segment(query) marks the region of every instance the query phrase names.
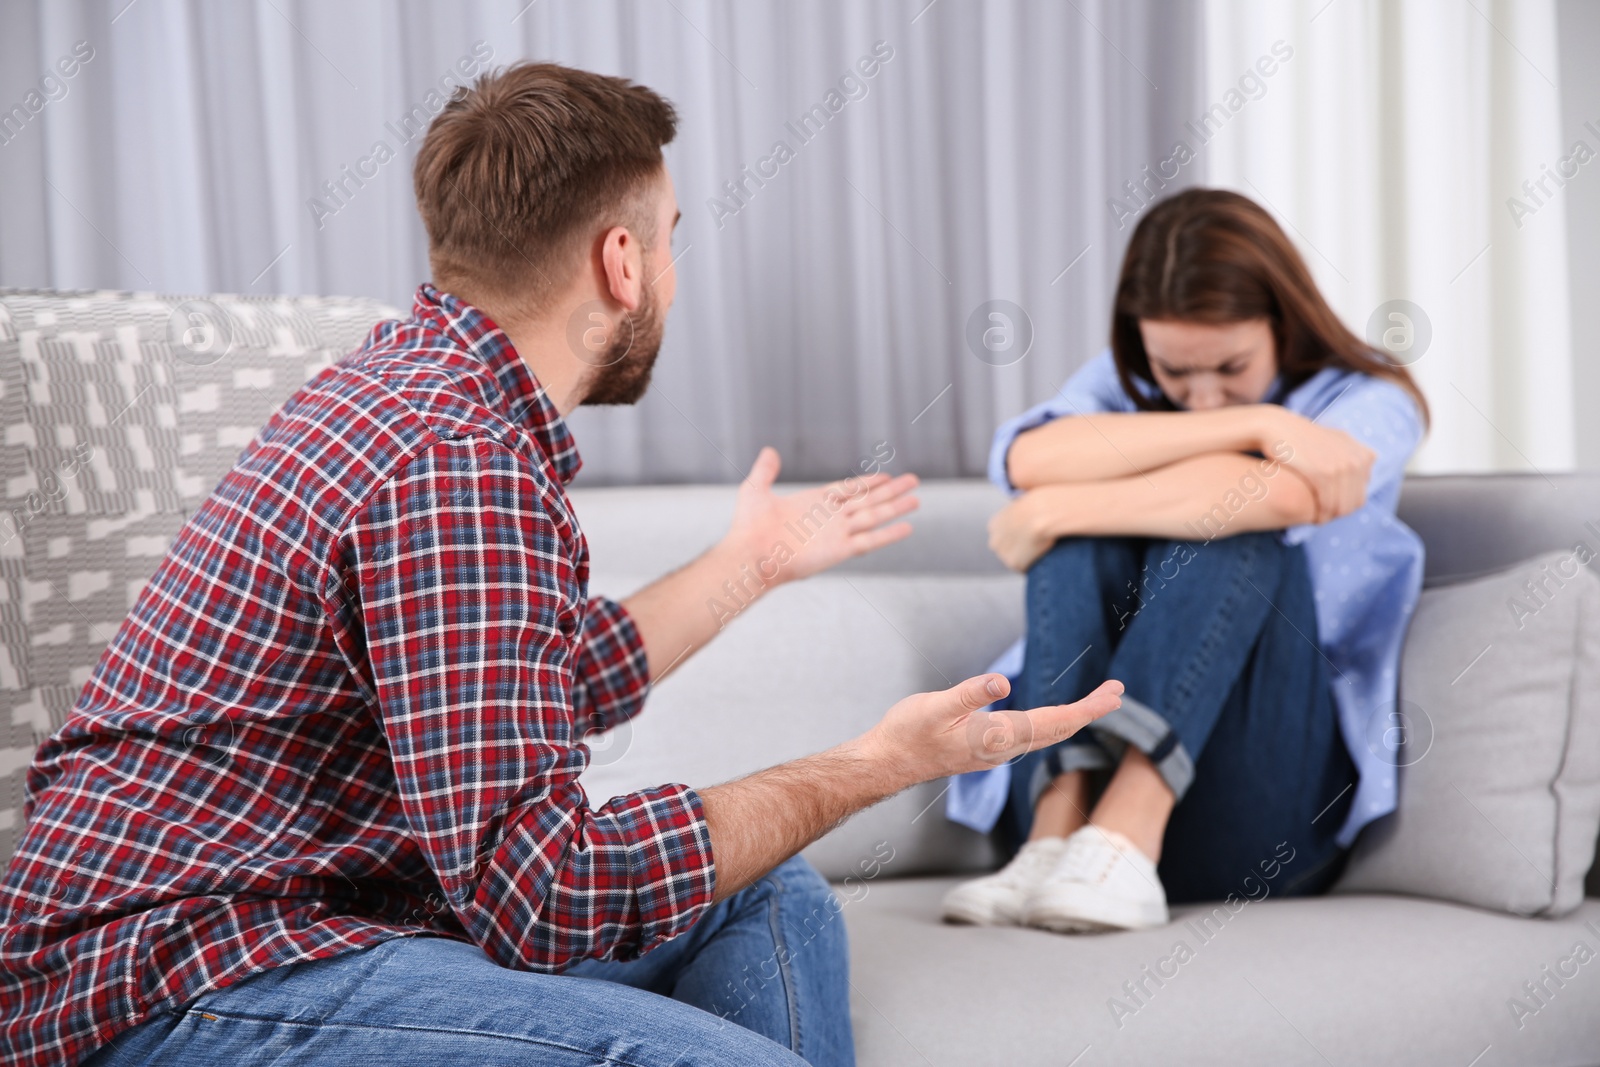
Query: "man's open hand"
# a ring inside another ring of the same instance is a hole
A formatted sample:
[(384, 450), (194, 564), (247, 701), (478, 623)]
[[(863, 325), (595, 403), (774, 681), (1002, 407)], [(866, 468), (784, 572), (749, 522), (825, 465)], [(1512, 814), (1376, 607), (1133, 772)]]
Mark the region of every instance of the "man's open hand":
[(869, 755), (892, 766), (905, 783), (928, 781), (938, 777), (991, 768), (1023, 754), (1066, 739), (1085, 726), (1121, 706), (1122, 683), (1109, 679), (1078, 702), (1026, 710), (989, 712), (980, 710), (1009, 692), (1009, 681), (1001, 674), (988, 674), (970, 678), (947, 690), (911, 695), (894, 704), (876, 726), (859, 740)]
[(891, 476), (885, 473), (849, 478), (820, 487), (780, 495), (772, 489), (782, 464), (776, 449), (764, 446), (739, 490), (734, 518), (724, 543), (769, 583), (800, 579), (909, 536), (911, 524), (897, 520), (919, 506), (912, 492), (919, 482), (915, 475)]
[(871, 730), (831, 749), (699, 791), (716, 862), (715, 899), (721, 900), (754, 881), (855, 812), (917, 784), (946, 776), (996, 766), (1018, 755), (1061, 740), (1121, 705), (1122, 684), (1109, 680), (1079, 702), (1024, 711), (986, 712), (981, 709), (1010, 690), (1004, 675), (988, 674), (971, 678), (945, 691), (916, 694), (897, 702)]

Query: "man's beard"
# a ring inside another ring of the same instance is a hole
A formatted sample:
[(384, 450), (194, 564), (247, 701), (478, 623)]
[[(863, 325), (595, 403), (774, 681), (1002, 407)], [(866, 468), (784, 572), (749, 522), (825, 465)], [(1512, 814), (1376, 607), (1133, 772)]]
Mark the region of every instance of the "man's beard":
[(646, 286), (638, 310), (624, 316), (607, 348), (594, 359), (597, 368), (582, 402), (585, 406), (636, 404), (647, 391), (664, 333), (664, 315), (658, 315), (653, 291)]

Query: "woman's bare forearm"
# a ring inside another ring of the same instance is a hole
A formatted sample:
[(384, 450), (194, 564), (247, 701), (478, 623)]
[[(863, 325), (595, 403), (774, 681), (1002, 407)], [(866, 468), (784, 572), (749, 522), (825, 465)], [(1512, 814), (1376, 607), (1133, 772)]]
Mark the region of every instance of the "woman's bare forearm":
[(1199, 412), (1100, 413), (1059, 418), (1018, 436), (1007, 454), (1007, 472), (1013, 485), (1023, 490), (1047, 485), (1100, 481), (1144, 474), (1196, 456), (1212, 453), (1270, 452), (1275, 422), (1284, 412), (1278, 405), (1256, 404)]
[(1067, 536), (1142, 536), (1205, 540), (1244, 532), (1277, 529), (1315, 520), (1316, 499), (1306, 481), (1281, 463), (1226, 451), (1191, 457), (1144, 473), (1098, 481), (1042, 486), (1027, 492), (1029, 517), (1051, 541)]

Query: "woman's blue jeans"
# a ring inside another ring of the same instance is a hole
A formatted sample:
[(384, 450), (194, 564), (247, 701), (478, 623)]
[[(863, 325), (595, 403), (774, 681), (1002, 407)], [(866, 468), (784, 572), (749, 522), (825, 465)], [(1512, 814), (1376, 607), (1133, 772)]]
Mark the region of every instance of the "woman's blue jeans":
[(584, 961), (560, 976), (498, 967), (473, 945), (440, 937), (404, 936), (345, 954), (261, 972), (127, 1030), (84, 1062), (93, 1067), (217, 1067), (389, 1064), (423, 1067), (492, 1064), (502, 1067), (586, 1067), (599, 1063), (646, 1067), (780, 1067), (854, 1064), (848, 997), (848, 963), (842, 904), (815, 870), (797, 856), (748, 887), (714, 905), (687, 932), (631, 961)]
[(1275, 532), (1253, 532), (1205, 542), (1119, 537), (1062, 539), (1029, 570), (1027, 581), (1027, 644), (1015, 707), (1030, 707), (1078, 700), (1108, 677), (1125, 683), (1124, 706), (1063, 743), (1022, 757), (1014, 767), (1005, 826), (1016, 843), (1027, 837), (1038, 797), (1056, 773), (1112, 770), (1130, 743), (1147, 754), (1178, 799), (1165, 835), (1159, 872), (1171, 903), (1249, 896), (1270, 869), (1274, 895), (1303, 895), (1324, 890), (1340, 872), (1344, 853), (1333, 841), (1349, 807), (1357, 772), (1341, 738), (1330, 683), (1331, 667), (1319, 647), (1314, 594), (1302, 547), (1286, 545)]

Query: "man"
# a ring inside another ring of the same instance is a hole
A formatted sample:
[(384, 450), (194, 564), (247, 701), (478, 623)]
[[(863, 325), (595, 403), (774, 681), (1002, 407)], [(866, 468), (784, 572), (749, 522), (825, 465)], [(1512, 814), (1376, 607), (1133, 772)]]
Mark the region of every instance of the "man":
[(904, 537), (914, 478), (881, 476), (783, 497), (772, 492), (779, 457), (764, 449), (743, 486), (728, 535), (704, 556), (620, 604), (587, 595), (587, 548), (563, 490), (580, 463), (562, 417), (580, 403), (632, 403), (644, 392), (676, 285), (669, 240), (679, 212), (660, 151), (676, 132), (671, 105), (641, 86), (551, 65), (519, 65), (458, 94), (431, 126), (414, 169), (435, 284), (420, 287), (410, 320), (379, 324), (364, 347), (310, 381), (274, 416), (179, 536), (100, 661), (68, 721), (40, 748), (29, 771), (27, 828), (0, 895), (6, 926), (0, 956), (0, 1048), (7, 1063), (181, 1064), (760, 1064), (852, 1062), (842, 922), (811, 936), (829, 888), (795, 853), (853, 812), (915, 783), (979, 767), (1061, 738), (1117, 704), (1115, 682), (1080, 704), (1005, 717), (978, 710), (1005, 690), (998, 675), (900, 701), (873, 730), (826, 752), (706, 789), (670, 784), (590, 807), (578, 780), (589, 758), (583, 737), (636, 714), (649, 684), (710, 639), (721, 620), (704, 605), (742, 567), (771, 556), (785, 523), (816, 512), (832, 516), (779, 570), (787, 581)]

